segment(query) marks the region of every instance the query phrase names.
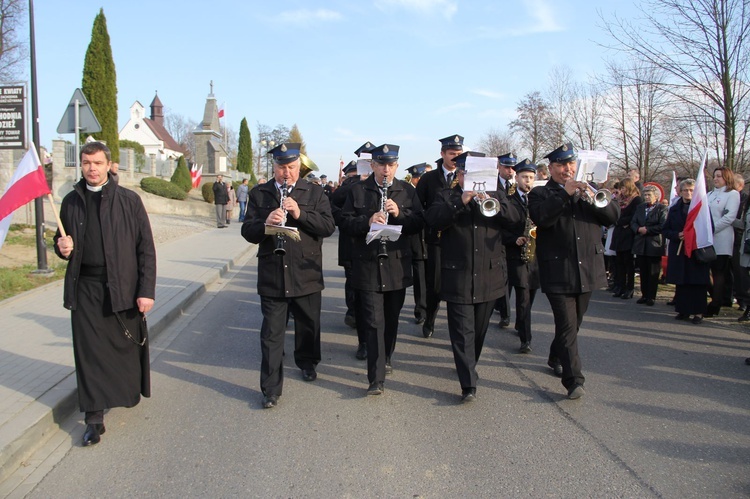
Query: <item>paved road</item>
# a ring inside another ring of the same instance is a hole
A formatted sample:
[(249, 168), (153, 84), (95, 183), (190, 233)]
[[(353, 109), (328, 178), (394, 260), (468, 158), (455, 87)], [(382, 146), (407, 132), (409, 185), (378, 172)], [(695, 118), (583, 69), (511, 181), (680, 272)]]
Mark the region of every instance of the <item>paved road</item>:
[(258, 384), (260, 311), (255, 288), (256, 266), (254, 257), (205, 295), (154, 344), (153, 397), (133, 409), (111, 410), (102, 443), (89, 449), (78, 446), (83, 427), (78, 418), (68, 424), (60, 445), (46, 462), (59, 461), (32, 491), (29, 497), (118, 496), (377, 497), (543, 497), (747, 497), (750, 493), (750, 368), (742, 363), (750, 351), (750, 337), (745, 331), (705, 323), (699, 326), (673, 321), (671, 309), (662, 303), (650, 308), (596, 293), (583, 327), (580, 344), (588, 394), (580, 401), (566, 401), (564, 389), (545, 365), (546, 351), (552, 336), (551, 315), (545, 296), (540, 296), (534, 312), (534, 353), (517, 355), (518, 338), (492, 324), (479, 369), (478, 403), (459, 406), (459, 392), (442, 311), (435, 338), (425, 340), (412, 322), (410, 296), (401, 317), (401, 332), (394, 359), (394, 374), (387, 379), (383, 397), (366, 397), (365, 363), (354, 359), (355, 334), (344, 326), (343, 273), (334, 265), (335, 239), (328, 239), (324, 252), (328, 258), (323, 317), (323, 358), (316, 383), (303, 383), (292, 359), (292, 334), (287, 334), (286, 384), (278, 408), (263, 411)]

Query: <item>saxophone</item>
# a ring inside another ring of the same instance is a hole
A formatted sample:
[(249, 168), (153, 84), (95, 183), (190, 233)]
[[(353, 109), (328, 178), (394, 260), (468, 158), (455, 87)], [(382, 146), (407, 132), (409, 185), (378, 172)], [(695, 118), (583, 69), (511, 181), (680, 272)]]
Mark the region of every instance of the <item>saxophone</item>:
[(522, 247), (521, 256), (522, 261), (527, 262), (531, 262), (535, 257), (537, 227), (533, 223), (527, 214), (523, 238), (525, 236), (526, 241)]

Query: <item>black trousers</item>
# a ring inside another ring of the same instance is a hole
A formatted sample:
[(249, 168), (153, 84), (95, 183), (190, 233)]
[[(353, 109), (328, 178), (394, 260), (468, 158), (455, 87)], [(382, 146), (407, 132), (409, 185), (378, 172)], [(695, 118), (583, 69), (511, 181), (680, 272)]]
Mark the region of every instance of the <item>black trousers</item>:
[(660, 271), (661, 271), (661, 256), (655, 256), (637, 255), (636, 257), (640, 271), (641, 291), (643, 298), (648, 299), (655, 300), (657, 295)]
[(458, 377), (462, 389), (476, 388), (478, 377), (476, 366), (480, 356), (493, 309), (494, 301), (475, 304), (462, 304), (447, 302), (447, 310), (449, 333)]
[(726, 282), (729, 277), (729, 271), (731, 264), (731, 259), (730, 255), (717, 255), (716, 260), (710, 265), (713, 284), (710, 289), (711, 301), (708, 305), (707, 309), (707, 313), (718, 314), (724, 303), (726, 297), (731, 301), (731, 296), (727, 297), (725, 296)]
[(427, 244), (428, 257), (425, 263), (426, 303), (426, 315), (423, 329), (434, 329), (435, 320), (439, 309), (440, 299), (439, 297), (441, 285), (441, 257), (440, 246), (435, 244)]
[(555, 325), (555, 336), (550, 348), (549, 361), (559, 360), (563, 367), (562, 383), (568, 390), (576, 383), (583, 384), (585, 379), (582, 373), (582, 366), (578, 352), (577, 335), (592, 294), (593, 293), (565, 294), (547, 293), (547, 297), (550, 303), (553, 313)]
[(260, 386), (264, 395), (282, 395), (284, 343), (288, 312), (291, 311), (294, 316), (295, 342), (294, 357), (296, 365), (301, 369), (312, 369), (321, 361), (320, 334), (321, 291), (304, 296), (291, 298), (280, 298), (261, 296), (261, 307), (263, 318), (260, 335), (261, 350), (262, 356), (260, 378)]
[(363, 323), (358, 305), (357, 292), (353, 287), (352, 282), (353, 282), (352, 265), (351, 261), (344, 264), (345, 280), (345, 300), (347, 308), (346, 315), (355, 318), (356, 328), (359, 343), (366, 343), (367, 339), (367, 333), (360, 327)]
[(425, 260), (420, 260), (412, 259), (413, 286), (414, 304), (415, 302), (414, 313), (415, 319), (419, 319), (426, 318), (427, 312), (427, 306), (425, 266)]
[(516, 314), (515, 329), (518, 331), (521, 343), (531, 342), (532, 338), (531, 331), (531, 311), (537, 290), (528, 288), (518, 287), (513, 287), (516, 295), (515, 306)]
[(358, 290), (358, 298), (362, 316), (362, 326), (367, 334), (368, 363), (368, 379), (370, 383), (385, 381), (385, 367), (386, 359), (390, 359), (394, 351), (397, 337), (399, 315), (405, 299), (405, 289), (382, 292)]
[(626, 251), (617, 251), (615, 259), (615, 265), (616, 269), (615, 276), (615, 283), (623, 291), (630, 291), (634, 290), (634, 281), (635, 269), (634, 258), (630, 249)]
[(511, 292), (513, 288), (507, 285), (505, 294), (497, 299), (494, 304), (494, 310), (498, 311), (502, 318), (510, 318), (510, 304)]

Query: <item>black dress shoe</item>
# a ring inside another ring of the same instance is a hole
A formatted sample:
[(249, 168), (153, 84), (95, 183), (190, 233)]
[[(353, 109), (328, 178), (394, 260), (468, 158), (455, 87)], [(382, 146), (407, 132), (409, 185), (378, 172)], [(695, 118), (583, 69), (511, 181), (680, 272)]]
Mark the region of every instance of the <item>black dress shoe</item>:
[(694, 324), (701, 324), (703, 321), (703, 317), (698, 315), (695, 315), (692, 320), (691, 322)]
[(433, 336), (433, 327), (429, 326), (425, 324), (422, 329), (422, 333), (425, 338), (429, 338)]
[(364, 360), (367, 359), (368, 352), (367, 351), (367, 344), (363, 342), (364, 343), (359, 343), (357, 350), (355, 354), (356, 359), (360, 360)]
[(738, 322), (745, 322), (750, 321), (750, 307), (747, 309), (746, 309), (742, 316), (738, 318)]
[(368, 396), (375, 395), (381, 395), (384, 391), (384, 386), (383, 382), (372, 382), (374, 383), (370, 383), (367, 393)]
[(530, 346), (530, 342), (527, 341), (522, 343), (520, 349), (520, 353), (527, 354), (531, 352), (532, 350)]
[(548, 361), (548, 366), (552, 368), (553, 370), (555, 375), (559, 377), (562, 377), (563, 373), (563, 369), (561, 364), (560, 361)]
[(583, 385), (576, 383), (568, 391), (567, 398), (573, 400), (578, 399), (585, 395), (585, 391)]
[(636, 301), (637, 304), (645, 304), (648, 300), (647, 298), (643, 297)]
[(622, 299), (632, 299), (634, 294), (634, 292), (633, 290), (629, 290), (622, 293), (620, 297)]
[(267, 409), (276, 407), (278, 403), (278, 398), (280, 398), (276, 395), (265, 395), (263, 401), (263, 408)]
[(750, 357), (745, 359), (745, 363), (746, 365), (750, 365)]
[(499, 323), (499, 327), (502, 328), (507, 328), (510, 324), (510, 317), (501, 317), (501, 319)]
[(675, 303), (674, 299), (672, 299), (668, 301), (667, 300), (666, 305), (670, 306), (674, 306), (675, 304)]
[(679, 313), (675, 316), (675, 320), (689, 320), (689, 315), (687, 314)]
[(645, 303), (648, 306), (654, 306), (655, 304), (655, 300), (651, 299), (647, 299)]
[(620, 298), (623, 294), (623, 291), (621, 290), (617, 290), (611, 295), (616, 298)]
[(314, 368), (309, 368), (311, 369), (302, 369), (302, 379), (307, 382), (311, 382), (316, 380), (317, 378), (317, 374)]
[(420, 325), (424, 323), (425, 322), (425, 318), (423, 317), (419, 317), (415, 318), (415, 324)]
[(476, 389), (474, 388), (469, 388), (467, 389), (463, 389), (462, 391), (461, 402), (462, 404), (474, 402), (476, 401)]
[(87, 424), (82, 440), (82, 446), (88, 446), (98, 444), (100, 441), (100, 435), (105, 433), (106, 429), (104, 424)]

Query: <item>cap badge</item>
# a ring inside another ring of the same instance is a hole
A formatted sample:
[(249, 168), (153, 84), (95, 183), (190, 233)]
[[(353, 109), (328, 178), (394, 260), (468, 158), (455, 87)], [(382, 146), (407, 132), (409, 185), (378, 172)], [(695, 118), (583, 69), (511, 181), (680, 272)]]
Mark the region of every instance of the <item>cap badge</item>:
[(457, 134), (454, 138), (454, 142), (457, 143), (461, 142), (460, 141), (459, 137)]
[(389, 151), (389, 149), (387, 145), (386, 144), (383, 148), (383, 153), (387, 154)]
[(280, 149), (281, 152), (286, 152), (287, 150), (287, 148), (285, 144), (282, 144), (281, 148)]
[(568, 149), (566, 144), (564, 144), (561, 149), (563, 150), (561, 151), (567, 151)]

